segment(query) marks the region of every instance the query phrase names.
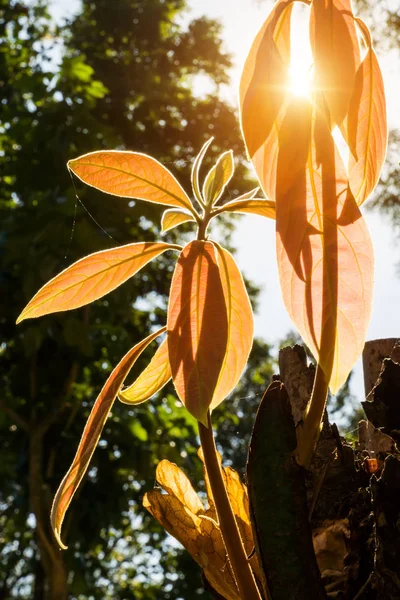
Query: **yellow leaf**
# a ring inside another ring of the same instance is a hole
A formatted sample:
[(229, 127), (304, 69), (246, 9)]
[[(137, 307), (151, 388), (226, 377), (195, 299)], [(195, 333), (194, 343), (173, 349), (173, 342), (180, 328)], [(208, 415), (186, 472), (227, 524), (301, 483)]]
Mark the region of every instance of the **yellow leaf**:
[(89, 153), (68, 162), (68, 168), (80, 179), (87, 184), (106, 193), (122, 197), (141, 199), (155, 203), (192, 209), (190, 199), (171, 172), (155, 159), (142, 153), (123, 151), (98, 151)]
[(85, 427), (75, 456), (71, 466), (61, 483), (54, 498), (51, 514), (51, 523), (55, 537), (61, 548), (67, 549), (61, 540), (61, 529), (65, 514), (78, 487), (89, 465), (90, 461), (118, 392), (131, 368), (144, 349), (157, 337), (165, 331), (164, 327), (137, 344), (126, 354), (112, 372), (102, 389), (93, 407)]
[(226, 186), (232, 178), (234, 171), (233, 153), (231, 149), (220, 156), (217, 162), (210, 170), (205, 179), (203, 187), (203, 197), (206, 204), (212, 204), (220, 198)]
[(254, 214), (272, 219), (276, 219), (276, 209), (275, 202), (269, 201), (269, 200), (253, 198), (248, 200), (234, 200), (227, 203), (218, 209), (217, 214), (224, 212), (229, 212)]
[(368, 48), (367, 53), (356, 74), (355, 84), (350, 104), (347, 125), (347, 139), (350, 151), (349, 160), (349, 179), (351, 189), (358, 205), (362, 204), (370, 195), (377, 184), (385, 158), (387, 146), (387, 133), (386, 104), (383, 80), (377, 57), (372, 47), (371, 37), (368, 28), (360, 19), (355, 19), (362, 31)]
[(33, 318), (52, 313), (74, 309), (93, 302), (116, 288), (136, 273), (155, 257), (169, 249), (181, 250), (181, 246), (158, 242), (140, 242), (94, 253), (81, 259), (60, 273), (41, 288), (26, 306), (18, 318), (17, 323), (27, 318)]
[(121, 402), (128, 404), (139, 404), (146, 401), (164, 387), (171, 378), (171, 372), (168, 355), (167, 340), (164, 340), (160, 345), (150, 363), (138, 377), (133, 384), (119, 392), (118, 397)]
[(168, 209), (163, 213), (161, 223), (161, 228), (163, 233), (181, 224), (188, 222), (195, 222), (193, 216), (183, 211), (175, 209)]

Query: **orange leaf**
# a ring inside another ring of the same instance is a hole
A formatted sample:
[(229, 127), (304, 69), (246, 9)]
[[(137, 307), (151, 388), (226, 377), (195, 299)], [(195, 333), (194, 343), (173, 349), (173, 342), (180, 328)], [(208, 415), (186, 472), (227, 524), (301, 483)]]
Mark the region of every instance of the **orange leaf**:
[(93, 407), (87, 422), (77, 451), (71, 466), (61, 483), (54, 498), (51, 514), (51, 524), (56, 538), (61, 548), (66, 549), (61, 539), (61, 529), (65, 514), (78, 487), (86, 471), (118, 392), (125, 378), (137, 359), (146, 347), (157, 337), (165, 331), (165, 326), (133, 347), (122, 359), (109, 376)]
[[(274, 124), (280, 111), (286, 95), (289, 75), (288, 70), (290, 58), (290, 18), (293, 5), (293, 0), (279, 0), (276, 4), (254, 41), (245, 63), (240, 84), (240, 102), (241, 124), (244, 138), (250, 159), (266, 143), (271, 134), (275, 138)], [(269, 197), (269, 193), (264, 189)]]
[(218, 214), (223, 212), (248, 213), (259, 215), (267, 218), (274, 219), (276, 218), (276, 209), (275, 202), (262, 199), (251, 199), (247, 200), (234, 200), (225, 204), (218, 209)]
[[(311, 104), (307, 100), (290, 105), (281, 130), (277, 178), (277, 248), (279, 272), (284, 303), (292, 319), (321, 366), (332, 392), (336, 393), (343, 384), (362, 351), (371, 310), (373, 281), (373, 250), (367, 226), (348, 187), (347, 174), (324, 118), (320, 116), (312, 117)], [(295, 179), (286, 177), (289, 170), (295, 172)]]
[(106, 193), (122, 197), (141, 199), (155, 203), (186, 208), (191, 210), (192, 206), (189, 198), (172, 173), (154, 158), (141, 153), (125, 151), (98, 151), (89, 153), (68, 162), (68, 168), (80, 179), (87, 184)]
[(351, 6), (351, 0), (312, 0), (310, 15), (310, 40), (314, 58), (315, 70), (315, 84), (317, 89), (323, 93), (332, 121), (340, 126), (346, 117), (353, 88), (356, 72), (360, 63), (360, 50), (354, 18)]
[(217, 252), (212, 242), (195, 240), (186, 246), (178, 259), (171, 285), (167, 324), (168, 334), (168, 349), (173, 381), (179, 397), (191, 414), (197, 419), (207, 425), (206, 415), (214, 395), (226, 354), (228, 335), (228, 324), (225, 297), (217, 260)]
[(100, 298), (123, 283), (154, 258), (168, 249), (182, 249), (178, 245), (156, 242), (140, 242), (94, 253), (78, 261), (63, 271), (43, 286), (30, 301), (18, 318), (17, 323), (27, 318), (35, 318), (46, 314), (78, 308)]
[(386, 154), (387, 140), (386, 106), (383, 79), (376, 55), (372, 47), (371, 37), (367, 27), (360, 19), (355, 19), (362, 30), (368, 47), (367, 53), (356, 74), (354, 90), (350, 103), (347, 127), (347, 139), (350, 150), (349, 163), (349, 174), (350, 186), (358, 205), (362, 204), (369, 196), (377, 184)]
[(188, 222), (194, 222), (195, 220), (193, 216), (183, 211), (175, 209), (168, 209), (163, 213), (161, 221), (161, 228), (163, 233), (181, 224)]
[(210, 407), (212, 409), (219, 405), (230, 393), (234, 388), (239, 380), (246, 365), (253, 341), (254, 326), (252, 309), (241, 273), (232, 255), (218, 244), (214, 243), (218, 254), (217, 258), (225, 301), (228, 327), (227, 331), (226, 352)]
[(149, 364), (133, 383), (128, 387), (122, 390), (118, 395), (120, 401), (127, 404), (139, 404), (145, 401), (162, 389), (171, 378), (171, 371), (169, 363), (167, 340), (164, 340), (160, 345)]

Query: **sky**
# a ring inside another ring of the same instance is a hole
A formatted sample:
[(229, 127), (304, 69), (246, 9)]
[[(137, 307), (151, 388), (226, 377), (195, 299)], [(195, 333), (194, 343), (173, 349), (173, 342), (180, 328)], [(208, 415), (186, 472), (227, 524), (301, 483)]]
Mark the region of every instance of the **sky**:
[[(254, 334), (265, 339), (270, 343), (275, 343), (285, 337), (289, 331), (296, 329), (287, 314), (282, 301), (275, 257), (275, 239), (274, 222), (252, 215), (240, 217), (233, 239), (234, 244), (238, 251), (236, 257), (238, 264), (247, 277), (259, 285), (262, 289)], [(396, 265), (400, 260), (397, 241), (392, 232), (389, 219), (364, 205), (363, 213), (369, 227), (375, 250), (375, 292), (372, 316), (367, 339), (371, 339), (400, 336), (400, 275), (396, 275)], [(231, 75), (231, 85), (223, 91), (224, 97), (237, 106), (237, 93), (241, 69), (253, 39), (268, 14), (271, 3), (261, 0), (189, 0), (190, 11), (183, 21), (205, 15), (219, 20), (223, 26), (222, 34), (225, 49), (231, 53), (234, 65)], [(398, 107), (400, 72), (400, 61), (397, 52), (381, 57), (378, 52), (383, 73), (388, 101), (388, 120), (391, 128), (400, 128), (400, 114)], [(303, 43), (305, 36), (305, 15), (299, 9), (297, 33), (293, 40), (299, 60), (298, 68), (309, 59)], [(79, 7), (79, 0), (52, 0), (52, 13), (55, 18), (72, 15)], [(361, 361), (358, 362), (351, 383), (351, 390), (358, 400), (364, 400)]]

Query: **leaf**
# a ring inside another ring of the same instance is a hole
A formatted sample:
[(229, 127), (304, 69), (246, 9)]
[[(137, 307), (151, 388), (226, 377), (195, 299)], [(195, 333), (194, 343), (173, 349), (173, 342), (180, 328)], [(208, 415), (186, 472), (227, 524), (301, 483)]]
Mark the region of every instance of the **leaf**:
[(315, 87), (322, 92), (330, 114), (332, 122), (340, 126), (346, 117), (353, 88), (356, 72), (360, 63), (360, 48), (350, 0), (312, 0), (310, 15), (310, 39), (315, 65)]
[(217, 250), (211, 242), (195, 240), (186, 246), (179, 257), (172, 280), (168, 310), (167, 326), (168, 336), (168, 349), (173, 380), (178, 396), (192, 415), (207, 426), (206, 415), (213, 398), (225, 358), (228, 336), (228, 325), (224, 291), (221, 280), (221, 276), (217, 261)]
[[(373, 250), (367, 226), (348, 187), (346, 171), (324, 118), (313, 115), (310, 103), (305, 100), (291, 104), (280, 132), (277, 180), (277, 210), (276, 214), (278, 266), (284, 303), (293, 321), (323, 370), (333, 395), (342, 386), (362, 351), (371, 312), (373, 281)], [(295, 175), (288, 180), (287, 175), (289, 170)]]
[(249, 157), (253, 159), (255, 154), (268, 140), (270, 136), (276, 137), (277, 133), (274, 124), (283, 105), (288, 88), (290, 52), (290, 18), (293, 5), (293, 0), (279, 0), (275, 5), (269, 16), (254, 41), (250, 50), (243, 69), (240, 85), (240, 114), (242, 131)]
[(191, 178), (192, 188), (194, 195), (199, 202), (203, 205), (203, 200), (200, 189), (199, 180), (199, 172), (205, 155), (214, 138), (212, 136), (203, 146), (196, 158), (193, 164), (191, 174)]
[(233, 153), (231, 149), (221, 155), (215, 165), (209, 171), (205, 179), (203, 187), (203, 197), (207, 205), (211, 205), (220, 198), (226, 186), (232, 178), (234, 171)]
[(140, 153), (125, 151), (98, 151), (83, 155), (68, 162), (68, 168), (80, 179), (87, 184), (106, 193), (122, 197), (135, 198), (160, 204), (181, 207), (191, 210), (192, 206), (189, 198), (172, 173), (156, 160), (150, 156)]
[(253, 198), (255, 197), (260, 188), (258, 187), (257, 187), (252, 190), (241, 195), (236, 198), (235, 197), (235, 201), (252, 199)]
[(133, 384), (122, 390), (118, 395), (120, 401), (127, 404), (139, 404), (147, 400), (164, 387), (171, 378), (171, 371), (169, 363), (167, 340), (164, 340), (159, 346), (150, 363), (138, 377)]
[[(214, 590), (222, 597), (228, 600), (239, 600), (240, 596), (230, 568), (220, 530), (215, 519), (215, 511), (212, 496), (208, 495), (210, 508), (206, 509), (185, 474), (174, 463), (164, 460), (158, 464), (156, 473), (157, 483), (165, 490), (155, 489), (145, 495), (143, 505), (162, 525), (170, 533), (186, 548), (193, 558), (204, 570), (204, 574)], [(241, 482), (238, 474), (232, 469), (223, 467), (222, 471), (229, 496), (247, 552), (251, 553), (254, 547), (246, 486)], [(251, 566), (259, 582), (261, 573), (257, 558), (254, 554), (251, 560)]]
[(159, 242), (139, 242), (97, 252), (79, 260), (44, 285), (29, 302), (18, 318), (17, 323), (27, 318), (35, 318), (47, 314), (74, 309), (93, 302), (116, 288), (136, 273), (155, 257), (169, 249), (179, 250), (181, 246)]
[(377, 58), (372, 46), (371, 37), (367, 27), (359, 18), (355, 20), (362, 30), (368, 48), (367, 53), (356, 74), (353, 93), (350, 103), (347, 127), (347, 139), (350, 151), (349, 160), (349, 173), (350, 187), (358, 205), (362, 204), (370, 195), (377, 184), (385, 158), (387, 145), (387, 132), (386, 105), (383, 79)]
[(225, 204), (218, 209), (218, 214), (222, 212), (249, 213), (259, 215), (267, 218), (274, 219), (276, 218), (276, 207), (274, 202), (263, 199), (252, 199), (248, 200), (234, 200)]
[(87, 469), (102, 432), (105, 423), (113, 405), (119, 389), (132, 366), (143, 351), (153, 340), (165, 331), (165, 326), (134, 346), (122, 359), (112, 372), (107, 380), (94, 404), (87, 422), (85, 426), (79, 446), (71, 466), (61, 483), (54, 498), (51, 513), (51, 525), (57, 541), (61, 548), (66, 549), (61, 539), (61, 528), (66, 512), (77, 489)]
[(253, 341), (254, 326), (252, 309), (241, 273), (231, 253), (218, 244), (214, 243), (217, 253), (219, 271), (225, 300), (227, 320), (227, 329), (226, 352), (210, 407), (212, 409), (219, 405), (230, 393), (234, 389), (240, 378), (246, 365)]
[(163, 233), (181, 224), (188, 222), (196, 222), (193, 216), (181, 210), (173, 209), (168, 209), (163, 213), (161, 223), (161, 228)]

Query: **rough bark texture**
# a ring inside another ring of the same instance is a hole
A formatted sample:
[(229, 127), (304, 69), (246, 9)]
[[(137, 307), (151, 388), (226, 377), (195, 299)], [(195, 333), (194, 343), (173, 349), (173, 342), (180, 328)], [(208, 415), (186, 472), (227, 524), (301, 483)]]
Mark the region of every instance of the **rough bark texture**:
[[(307, 509), (315, 553), (327, 597), (348, 600), (400, 600), (400, 454), (396, 444), (400, 441), (400, 347), (397, 339), (368, 342), (364, 356), (365, 385), (368, 398), (363, 404), (368, 419), (359, 423), (359, 442), (351, 445), (341, 438), (335, 425), (331, 425), (325, 415), (320, 438), (311, 467), (304, 475), (307, 494)], [(294, 424), (298, 424), (311, 393), (314, 369), (308, 366), (305, 351), (299, 346), (283, 349), (280, 354), (280, 376), (288, 393)], [(268, 501), (256, 515), (258, 533), (268, 536), (269, 520), (276, 520), (279, 512), (286, 511), (280, 495), (269, 493)], [(296, 475), (288, 458), (273, 475), (287, 489), (296, 487)], [(271, 600), (301, 598), (286, 589), (286, 596), (270, 586)], [(262, 433), (257, 423), (253, 435), (274, 436), (274, 428), (265, 423)], [(263, 496), (265, 491), (251, 490), (251, 478), (255, 476), (249, 470), (249, 493)], [(270, 484), (271, 470), (271, 465), (264, 472), (264, 481)], [(286, 554), (280, 550), (279, 560), (288, 563)], [(258, 539), (258, 553), (263, 554), (263, 542)], [(321, 597), (310, 588), (308, 598)], [(257, 458), (260, 463), (272, 460), (265, 456)], [(282, 410), (284, 414), (286, 400), (281, 396)], [(293, 531), (299, 531), (298, 524), (292, 524)], [(296, 508), (285, 508), (296, 514)], [(280, 444), (286, 434), (280, 434)], [(293, 480), (285, 482), (285, 476)], [(255, 505), (261, 500), (252, 500)]]

